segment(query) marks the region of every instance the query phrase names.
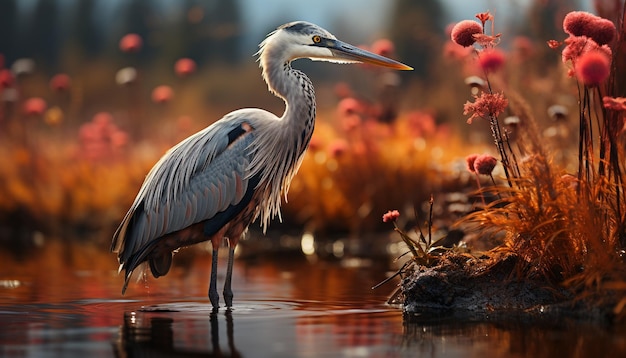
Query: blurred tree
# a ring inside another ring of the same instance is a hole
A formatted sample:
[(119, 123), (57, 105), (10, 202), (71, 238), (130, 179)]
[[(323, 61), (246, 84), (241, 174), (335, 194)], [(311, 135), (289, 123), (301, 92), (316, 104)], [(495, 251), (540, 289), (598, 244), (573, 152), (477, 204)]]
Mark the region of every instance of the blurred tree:
[(95, 9), (98, 0), (81, 0), (76, 3), (76, 7), (73, 18), (70, 25), (70, 32), (71, 40), (76, 47), (81, 51), (84, 56), (92, 58), (100, 54), (103, 48), (103, 42), (102, 35), (96, 26)]
[(0, 53), (4, 55), (8, 65), (14, 60), (15, 60), (18, 34), (17, 31), (18, 16), (17, 11), (17, 0), (2, 0), (0, 3), (0, 35)]
[(33, 12), (26, 22), (26, 29), (24, 39), (19, 42), (19, 56), (31, 57), (39, 61), (38, 62), (54, 68), (57, 64), (60, 46), (60, 32), (58, 8), (58, 2), (55, 0), (38, 0), (35, 5)]
[(415, 70), (405, 74), (427, 79), (429, 78), (431, 62), (440, 51), (443, 33), (445, 26), (444, 20), (445, 12), (439, 0), (395, 0), (392, 13), (393, 22), (390, 27), (391, 37), (395, 44), (398, 57), (403, 59), (403, 62), (410, 64)]
[(192, 23), (196, 22), (197, 26), (193, 30), (191, 38), (193, 39), (188, 50), (191, 52), (191, 56), (196, 58), (200, 61), (233, 63), (240, 61), (239, 44), (241, 40), (241, 14), (239, 1), (227, 0), (211, 0), (209, 1), (195, 1), (193, 5), (189, 8), (188, 17), (188, 21)]

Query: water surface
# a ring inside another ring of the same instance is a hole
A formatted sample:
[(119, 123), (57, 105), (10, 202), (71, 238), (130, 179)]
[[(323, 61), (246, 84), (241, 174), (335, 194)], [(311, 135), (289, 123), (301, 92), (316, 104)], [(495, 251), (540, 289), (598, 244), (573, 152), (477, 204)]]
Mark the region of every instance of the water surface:
[[(115, 258), (100, 247), (92, 245), (65, 245), (53, 242), (33, 251), (25, 259), (6, 253), (0, 254), (0, 355), (10, 357), (214, 356), (219, 357), (442, 357), (488, 356), (492, 357), (615, 356), (626, 354), (626, 330), (623, 326), (568, 320), (532, 320), (522, 317), (499, 319), (487, 317), (472, 319), (442, 313), (404, 317), (400, 308), (384, 304), (396, 282), (371, 291), (371, 286), (384, 279), (390, 267), (389, 260), (377, 258), (348, 258), (341, 260), (314, 260), (296, 252), (237, 259), (234, 269), (234, 308), (213, 311), (206, 295), (209, 277), (210, 255), (182, 251), (175, 259), (175, 266), (168, 276), (156, 280), (150, 278), (131, 283), (125, 297), (120, 294), (122, 279), (117, 273)], [(219, 286), (223, 281), (225, 259), (220, 260)]]

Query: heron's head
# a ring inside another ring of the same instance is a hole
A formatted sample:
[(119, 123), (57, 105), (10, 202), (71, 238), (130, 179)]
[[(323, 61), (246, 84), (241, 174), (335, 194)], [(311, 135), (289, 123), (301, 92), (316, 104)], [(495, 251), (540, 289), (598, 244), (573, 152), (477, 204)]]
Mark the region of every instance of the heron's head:
[(263, 66), (263, 58), (287, 62), (300, 58), (304, 58), (339, 63), (367, 63), (400, 70), (413, 70), (409, 66), (388, 58), (367, 51), (341, 41), (325, 29), (308, 22), (298, 21), (282, 25), (269, 35), (260, 45), (259, 55)]

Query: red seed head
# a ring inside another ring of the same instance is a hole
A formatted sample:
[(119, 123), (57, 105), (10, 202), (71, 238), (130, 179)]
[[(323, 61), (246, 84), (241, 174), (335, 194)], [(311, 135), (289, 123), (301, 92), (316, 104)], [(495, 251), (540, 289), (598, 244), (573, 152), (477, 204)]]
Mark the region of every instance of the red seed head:
[(605, 19), (584, 11), (573, 11), (566, 15), (563, 21), (563, 27), (565, 32), (572, 36), (586, 36), (592, 38), (597, 44), (602, 45), (610, 43), (615, 37), (617, 33), (615, 25), (612, 21)]
[(174, 67), (175, 71), (176, 74), (181, 77), (186, 77), (192, 74), (196, 71), (196, 63), (192, 59), (186, 58), (182, 58), (178, 60), (177, 60)]
[(37, 97), (33, 97), (26, 100), (23, 104), (23, 110), (26, 115), (39, 116), (43, 114), (46, 111), (47, 107), (46, 101), (41, 98)]
[(475, 161), (478, 156), (479, 158), (479, 154), (474, 153), (469, 155), (465, 158), (467, 166), (468, 171), (472, 173), (474, 173), (476, 172), (475, 165)]
[(66, 74), (61, 73), (56, 75), (51, 78), (49, 85), (52, 90), (56, 92), (64, 92), (68, 91), (71, 85), (71, 81), (70, 77)]
[(397, 210), (390, 210), (382, 216), (383, 223), (384, 222), (395, 222), (398, 218), (400, 215), (399, 211)]
[(480, 174), (485, 175), (490, 175), (497, 164), (497, 159), (489, 154), (484, 154), (477, 157), (474, 162), (474, 167), (476, 171)]
[(475, 42), (474, 34), (482, 34), (483, 30), (481, 24), (475, 21), (471, 20), (464, 20), (459, 22), (452, 28), (451, 35), (451, 39), (456, 43), (464, 47), (472, 46)]
[(598, 85), (607, 79), (610, 73), (610, 59), (603, 53), (599, 51), (591, 51), (586, 53), (585, 53), (578, 58), (575, 68), (576, 75), (580, 81), (582, 81), (586, 86), (593, 87)]
[(568, 13), (565, 17), (563, 21), (563, 28), (565, 32), (573, 36), (580, 36), (587, 35), (587, 30), (591, 25), (592, 22), (596, 20), (597, 16), (585, 11), (573, 11)]
[(504, 52), (496, 48), (487, 49), (480, 53), (478, 60), (480, 67), (486, 72), (493, 72), (498, 70), (504, 65), (505, 61), (505, 56)]
[(612, 21), (602, 18), (597, 18), (591, 25), (591, 26), (588, 30), (588, 36), (592, 38), (597, 44), (602, 45), (608, 44), (616, 37), (617, 33), (615, 25)]
[(169, 102), (172, 98), (174, 94), (172, 88), (166, 85), (162, 85), (153, 89), (152, 94), (152, 101), (159, 104), (163, 104)]
[(138, 35), (134, 33), (129, 33), (121, 38), (119, 45), (120, 50), (124, 52), (131, 53), (139, 52), (142, 48), (143, 42), (142, 38)]

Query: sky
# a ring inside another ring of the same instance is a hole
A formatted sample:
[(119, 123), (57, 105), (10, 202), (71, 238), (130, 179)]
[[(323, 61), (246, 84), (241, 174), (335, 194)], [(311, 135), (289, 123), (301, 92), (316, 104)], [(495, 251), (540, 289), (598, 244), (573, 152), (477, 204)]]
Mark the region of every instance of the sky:
[[(244, 39), (243, 45), (247, 47), (255, 45), (249, 42), (256, 42), (263, 38), (267, 32), (288, 21), (303, 20), (315, 23), (333, 32), (348, 31), (356, 37), (345, 40), (355, 42), (367, 42), (373, 39), (385, 36), (384, 32), (387, 27), (393, 1), (385, 0), (269, 0), (260, 1), (256, 0), (239, 0), (241, 4), (242, 14), (245, 26), (242, 30)], [(488, 10), (496, 15), (496, 27), (499, 21), (507, 22), (507, 18), (515, 17), (516, 9), (523, 8), (532, 2), (531, 0), (441, 0), (449, 17), (449, 22), (456, 22), (464, 19), (473, 18), (474, 14)], [(101, 2), (103, 18), (107, 18), (107, 11), (113, 11), (115, 5), (124, 0), (110, 0)], [(21, 0), (17, 3), (26, 10), (38, 0)], [(160, 2), (166, 6), (174, 6), (178, 0), (153, 0)], [(584, 4), (580, 10), (589, 10), (591, 0), (579, 0)], [(81, 0), (57, 0), (70, 6)]]

